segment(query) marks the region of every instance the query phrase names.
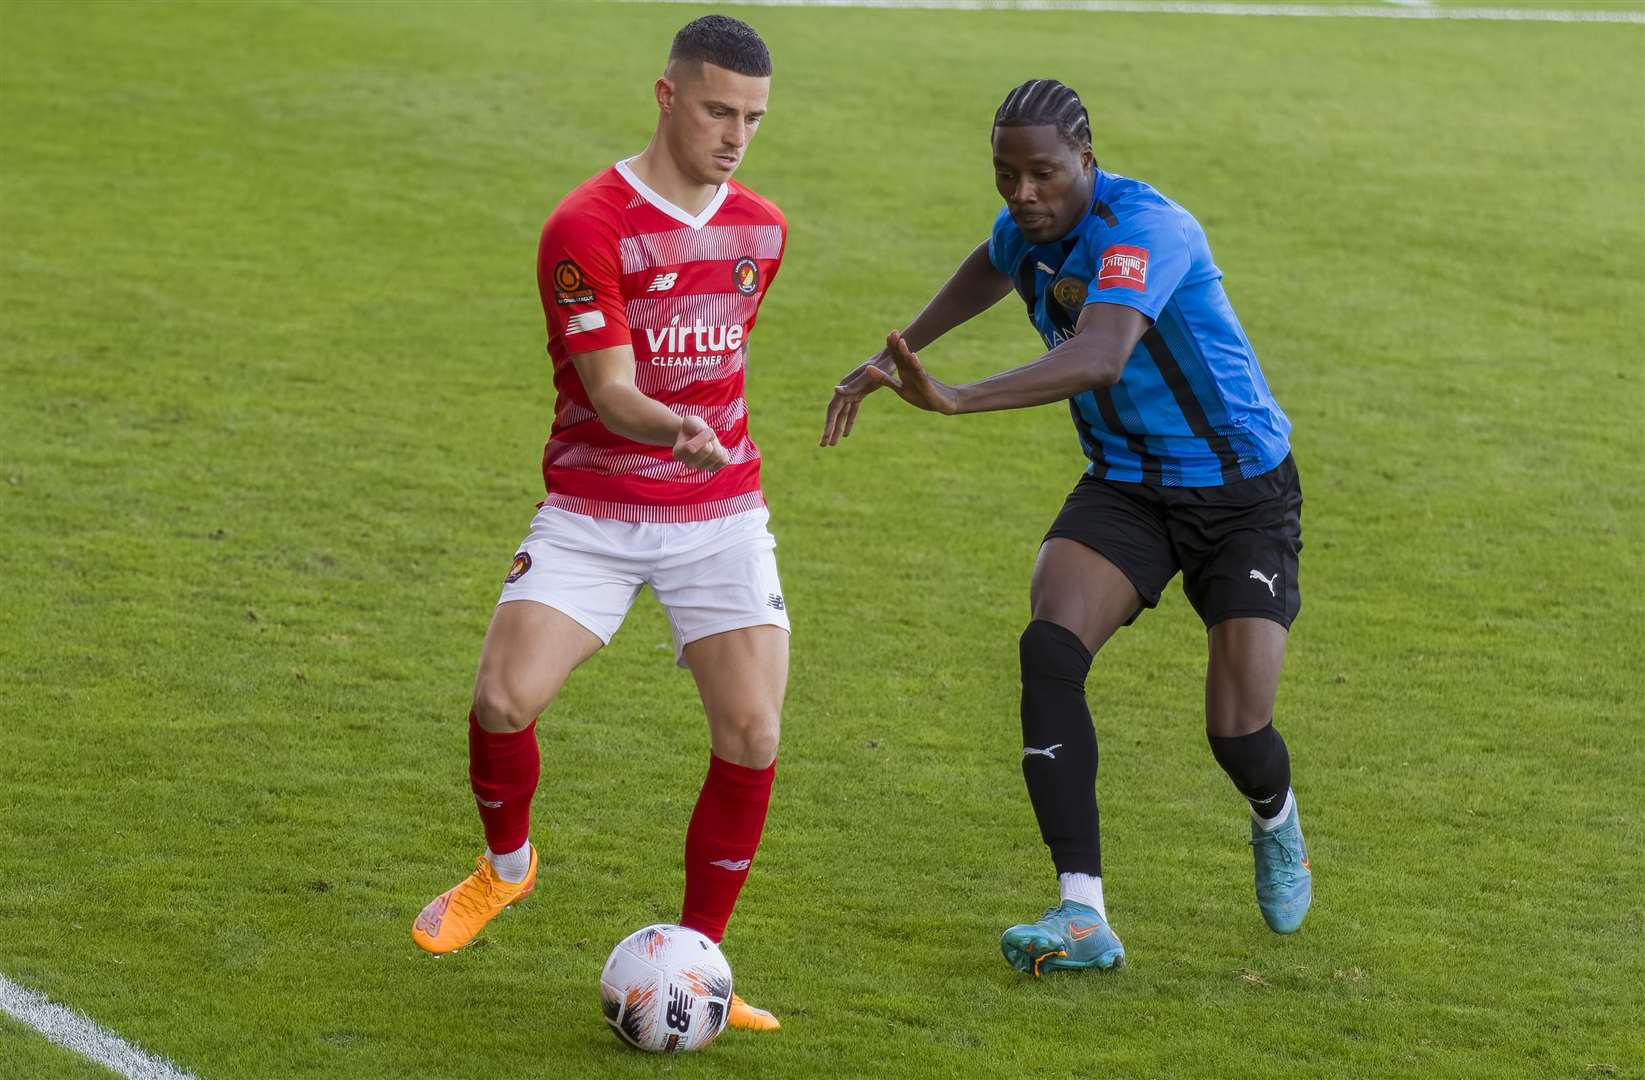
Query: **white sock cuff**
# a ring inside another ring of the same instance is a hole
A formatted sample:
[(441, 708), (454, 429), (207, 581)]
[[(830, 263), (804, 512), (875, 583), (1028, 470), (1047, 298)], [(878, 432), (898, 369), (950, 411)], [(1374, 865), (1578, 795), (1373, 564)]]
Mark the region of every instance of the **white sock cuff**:
[(1107, 917), (1103, 895), (1102, 880), (1100, 876), (1078, 873), (1061, 873), (1059, 877), (1060, 898), (1066, 901), (1070, 900), (1094, 908), (1106, 922)]
[(1260, 829), (1265, 832), (1272, 831), (1284, 822), (1295, 807), (1294, 793), (1288, 788), (1283, 803), (1275, 816), (1266, 818), (1257, 815), (1253, 808), (1252, 817)]
[(529, 840), (513, 852), (500, 854), (495, 853), (487, 846), (485, 855), (501, 880), (513, 884), (523, 881), (530, 869), (531, 847)]

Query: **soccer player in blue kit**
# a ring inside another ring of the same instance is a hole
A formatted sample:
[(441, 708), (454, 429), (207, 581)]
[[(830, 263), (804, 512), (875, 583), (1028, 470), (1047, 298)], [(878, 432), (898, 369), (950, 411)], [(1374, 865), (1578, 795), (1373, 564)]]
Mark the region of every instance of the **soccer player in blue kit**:
[[(1298, 611), (1301, 489), (1289, 448), (1289, 427), (1225, 294), (1204, 233), (1192, 215), (1145, 183), (1100, 170), (1092, 153), (1088, 113), (1073, 90), (1054, 80), (1031, 80), (1012, 90), (996, 112), (992, 136), (996, 186), (1005, 202), (989, 238), (969, 255), (914, 321), (840, 383), (828, 408), (821, 444), (831, 447), (851, 432), (863, 397), (884, 385), (915, 407), (949, 416), (1067, 401), (1088, 466), (1045, 536), (1031, 577), (1031, 620), (1020, 638), (1022, 767), (1036, 818), (1058, 875), (1061, 901), (1037, 920), (1007, 928), (1000, 943), (1006, 959), (1021, 972), (1119, 967), (1125, 950), (1108, 922), (1102, 887), (1096, 782), (1098, 747), (1084, 687), (1093, 656), (1116, 631), (1153, 606), (1180, 569), (1187, 597), (1207, 627), (1206, 724), (1212, 754), (1249, 804), (1257, 906), (1277, 934), (1298, 930), (1312, 901), (1311, 874), (1293, 793), (1288, 748), (1271, 721), (1289, 628)], [(1037, 359), (969, 385), (947, 385), (928, 374), (915, 353), (1015, 290), (1048, 350)]]

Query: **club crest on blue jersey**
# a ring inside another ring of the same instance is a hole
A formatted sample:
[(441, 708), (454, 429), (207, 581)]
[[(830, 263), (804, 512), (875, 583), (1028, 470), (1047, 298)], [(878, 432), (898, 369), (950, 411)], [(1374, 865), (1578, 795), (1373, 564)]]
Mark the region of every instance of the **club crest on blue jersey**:
[(1076, 314), (1082, 309), (1086, 299), (1088, 287), (1085, 282), (1076, 277), (1064, 277), (1057, 280), (1052, 287), (1053, 296), (1059, 304), (1071, 313)]

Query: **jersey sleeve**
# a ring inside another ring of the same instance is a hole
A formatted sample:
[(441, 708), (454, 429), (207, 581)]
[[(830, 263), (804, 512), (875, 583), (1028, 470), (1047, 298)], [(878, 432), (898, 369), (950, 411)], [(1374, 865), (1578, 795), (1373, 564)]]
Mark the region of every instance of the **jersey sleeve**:
[(545, 225), (538, 249), (538, 281), (551, 349), (557, 344), (566, 356), (629, 344), (632, 340), (626, 318), (626, 302), (622, 293), (618, 245), (615, 238), (587, 215), (555, 214)]
[(1014, 280), (1017, 268), (1028, 248), (1026, 239), (1011, 217), (1008, 208), (1002, 208), (996, 217), (988, 243), (988, 256), (993, 266), (1001, 273)]
[(1104, 230), (1095, 253), (1096, 276), (1089, 284), (1086, 303), (1112, 303), (1134, 308), (1154, 320), (1189, 273), (1192, 258), (1189, 244), (1180, 221), (1169, 213), (1145, 213), (1122, 223), (1119, 228)]
[(777, 256), (769, 270), (761, 292), (762, 303), (774, 280), (781, 267), (786, 254), (786, 248), (789, 235), (788, 224), (785, 216), (773, 206), (775, 221), (780, 230), (781, 240)]

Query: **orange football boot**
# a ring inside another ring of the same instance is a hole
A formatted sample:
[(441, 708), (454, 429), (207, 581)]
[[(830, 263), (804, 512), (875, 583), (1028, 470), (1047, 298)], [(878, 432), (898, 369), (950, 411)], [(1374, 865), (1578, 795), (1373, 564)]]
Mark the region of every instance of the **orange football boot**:
[(731, 1000), (731, 1005), (727, 1019), (727, 1026), (749, 1030), (762, 1031), (774, 1031), (780, 1029), (780, 1023), (770, 1011), (749, 1005), (740, 995), (733, 993)]
[(528, 871), (522, 882), (510, 883), (502, 880), (484, 854), (477, 858), (475, 871), (461, 882), (433, 900), (422, 910), (412, 926), (412, 938), (416, 945), (430, 953), (445, 954), (467, 945), (494, 917), (508, 906), (529, 896), (534, 889), (538, 870), (538, 852), (533, 846)]

